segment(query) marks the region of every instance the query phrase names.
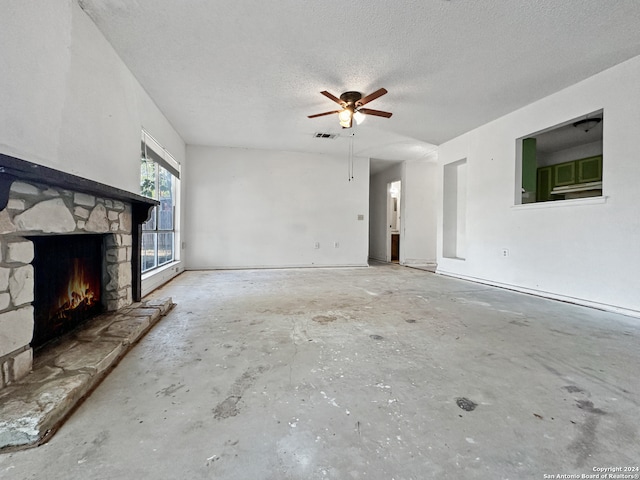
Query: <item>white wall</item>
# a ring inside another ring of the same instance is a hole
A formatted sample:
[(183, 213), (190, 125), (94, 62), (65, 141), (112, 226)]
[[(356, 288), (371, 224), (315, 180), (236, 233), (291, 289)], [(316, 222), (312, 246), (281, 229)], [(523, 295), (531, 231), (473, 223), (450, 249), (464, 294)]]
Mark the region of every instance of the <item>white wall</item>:
[(73, 0), (34, 0), (28, 1), (8, 0), (3, 3), (0, 19), (0, 51), (3, 66), (0, 80), (0, 151), (6, 154), (134, 192), (139, 193), (139, 157), (140, 131), (143, 126), (183, 163), (185, 156), (184, 143), (93, 23)]
[[(368, 199), (369, 191), (369, 159), (354, 158), (354, 178), (350, 183), (347, 178), (347, 158), (326, 155), (234, 148), (187, 146), (189, 169), (185, 194), (187, 212), (185, 257), (188, 269), (308, 266), (367, 266)], [(313, 248), (317, 241), (321, 248)], [(334, 248), (334, 242), (338, 242), (340, 247)], [(358, 215), (363, 215), (363, 220), (358, 220)]]
[(139, 193), (140, 165), (140, 136), (142, 126), (164, 145), (185, 168), (185, 144), (96, 27), (80, 8), (75, 0), (8, 0), (2, 4), (3, 13), (0, 17), (0, 55), (2, 68), (0, 86), (0, 153), (12, 156), (117, 187), (135, 193)]
[(423, 160), (404, 161), (403, 191), (402, 201), (404, 206), (402, 223), (403, 227), (403, 236), (401, 246), (401, 263), (406, 264), (434, 264), (436, 260), (437, 230), (437, 193), (438, 189), (437, 178), (438, 166), (436, 162)]
[[(640, 217), (638, 213), (640, 166), (637, 137), (640, 127), (640, 56), (628, 61), (441, 145), (439, 149), (441, 189), (443, 165), (466, 158), (468, 175), (466, 228), (467, 242), (466, 261), (447, 259), (442, 256), (442, 233), (438, 239), (438, 272), (445, 273), (609, 309), (640, 315), (640, 279)], [(559, 202), (548, 202), (514, 206), (518, 183), (515, 162), (515, 139), (599, 109), (604, 109), (605, 123), (603, 157), (604, 200), (596, 198)], [(442, 196), (441, 192), (438, 224), (442, 232)], [(502, 248), (509, 249), (509, 257), (502, 257)]]
[(398, 180), (402, 181), (401, 207), (400, 264), (434, 264), (436, 258), (437, 192), (437, 176), (438, 168), (436, 162), (425, 160), (412, 160), (397, 163), (371, 177), (370, 184), (370, 213), (369, 254), (370, 258), (386, 262), (388, 229), (387, 220), (387, 204), (388, 184)]

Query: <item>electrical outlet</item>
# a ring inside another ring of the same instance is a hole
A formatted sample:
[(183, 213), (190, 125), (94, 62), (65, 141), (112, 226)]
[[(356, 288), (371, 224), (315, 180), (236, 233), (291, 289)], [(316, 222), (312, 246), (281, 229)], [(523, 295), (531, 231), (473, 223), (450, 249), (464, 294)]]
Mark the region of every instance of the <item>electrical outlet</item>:
[(509, 250), (505, 248), (503, 248), (502, 251), (502, 256), (505, 257), (509, 257)]
[(340, 245), (339, 242), (334, 242), (334, 248), (339, 248)]
[(319, 242), (315, 242), (314, 247), (314, 249), (318, 249), (320, 248), (320, 244)]

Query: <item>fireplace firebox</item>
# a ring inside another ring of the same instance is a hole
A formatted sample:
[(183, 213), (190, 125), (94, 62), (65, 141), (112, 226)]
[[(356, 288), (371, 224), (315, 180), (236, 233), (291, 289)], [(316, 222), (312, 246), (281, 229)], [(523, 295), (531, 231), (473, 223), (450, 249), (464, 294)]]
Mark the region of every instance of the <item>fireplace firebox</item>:
[(80, 324), (103, 311), (102, 298), (102, 277), (103, 235), (62, 235), (52, 236), (30, 237), (34, 244), (34, 335), (31, 345), (35, 348), (71, 330)]

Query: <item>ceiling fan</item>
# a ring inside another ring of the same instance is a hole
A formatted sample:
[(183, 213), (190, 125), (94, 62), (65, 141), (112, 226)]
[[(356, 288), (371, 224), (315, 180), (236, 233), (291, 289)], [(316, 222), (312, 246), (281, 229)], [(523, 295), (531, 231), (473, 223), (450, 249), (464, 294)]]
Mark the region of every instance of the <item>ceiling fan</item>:
[(392, 113), (383, 111), (370, 109), (361, 107), (387, 93), (386, 88), (381, 88), (363, 98), (361, 92), (349, 91), (342, 93), (339, 98), (326, 91), (319, 92), (333, 101), (341, 105), (342, 109), (322, 113), (308, 116), (308, 118), (314, 118), (337, 113), (339, 118), (340, 124), (343, 128), (351, 128), (354, 117), (359, 124), (365, 115), (373, 115), (388, 118), (392, 116)]

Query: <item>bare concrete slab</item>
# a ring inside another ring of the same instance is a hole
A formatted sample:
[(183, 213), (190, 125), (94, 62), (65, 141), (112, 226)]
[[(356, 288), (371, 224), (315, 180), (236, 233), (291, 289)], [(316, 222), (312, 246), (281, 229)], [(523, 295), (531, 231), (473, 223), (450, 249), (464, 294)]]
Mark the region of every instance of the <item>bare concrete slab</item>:
[(635, 466), (639, 464), (640, 358), (640, 320), (432, 274), (423, 270), (378, 264), (368, 268), (185, 272), (153, 294), (155, 298), (171, 296), (178, 305), (131, 350), (49, 441), (39, 447), (0, 455), (0, 476), (15, 479), (48, 478), (52, 479), (329, 480), (535, 480), (595, 474), (594, 468)]
[(129, 350), (173, 305), (171, 299), (158, 299), (151, 302), (143, 302), (114, 313), (104, 314), (94, 318), (76, 330), (41, 349), (35, 358), (32, 373), (23, 380), (0, 391), (0, 451), (37, 446), (50, 437), (67, 417)]

